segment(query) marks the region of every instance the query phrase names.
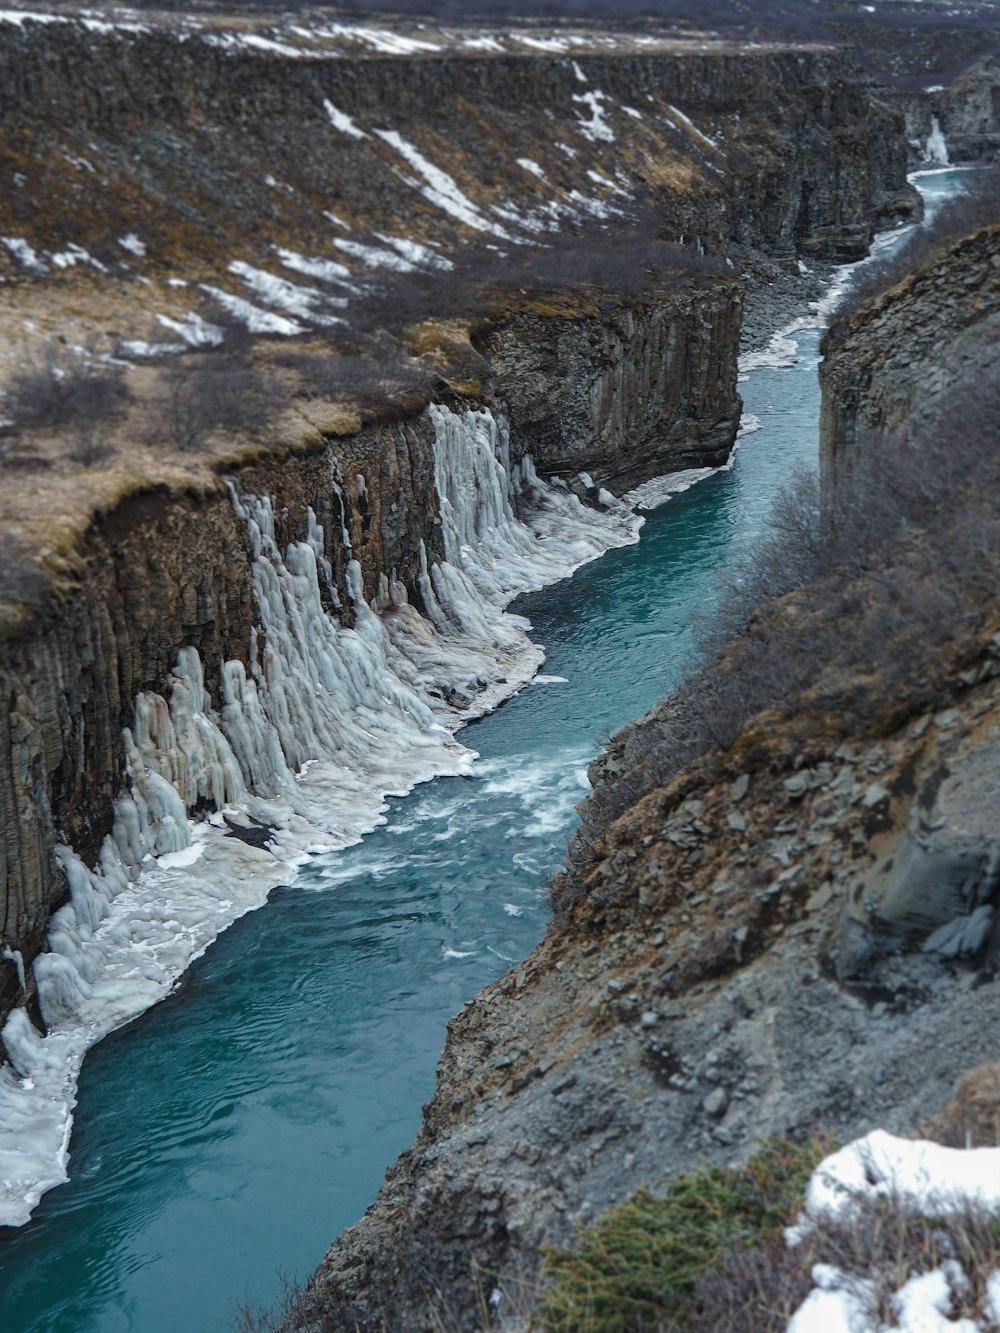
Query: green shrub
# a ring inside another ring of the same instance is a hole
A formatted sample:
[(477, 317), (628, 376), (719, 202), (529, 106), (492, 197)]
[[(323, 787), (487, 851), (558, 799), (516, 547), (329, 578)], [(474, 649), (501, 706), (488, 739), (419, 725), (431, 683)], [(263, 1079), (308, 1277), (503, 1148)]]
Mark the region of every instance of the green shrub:
[(532, 1327), (552, 1333), (639, 1333), (643, 1330), (690, 1329), (697, 1318), (700, 1287), (709, 1275), (727, 1265), (735, 1252), (762, 1246), (773, 1249), (784, 1228), (796, 1219), (810, 1174), (831, 1146), (814, 1139), (801, 1146), (777, 1139), (762, 1149), (744, 1168), (706, 1167), (672, 1181), (662, 1195), (644, 1188), (579, 1233), (574, 1249), (548, 1251), (544, 1268), (552, 1283), (544, 1293)]

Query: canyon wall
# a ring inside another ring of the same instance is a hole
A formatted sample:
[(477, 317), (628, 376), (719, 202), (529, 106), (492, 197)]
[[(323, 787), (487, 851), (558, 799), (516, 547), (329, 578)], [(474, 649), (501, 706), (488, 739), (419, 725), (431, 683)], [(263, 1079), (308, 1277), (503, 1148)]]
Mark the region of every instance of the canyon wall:
[(598, 486), (607, 485), (619, 493), (652, 476), (689, 467), (717, 466), (727, 459), (739, 422), (739, 402), (736, 396), (733, 351), (739, 344), (742, 300), (731, 279), (692, 281), (667, 303), (607, 303), (603, 317), (581, 319), (570, 304), (561, 317), (525, 310), (476, 338), (492, 368), (495, 393), (504, 404), (512, 428), (512, 447), (518, 455), (530, 453), (541, 475), (588, 472)]
[(996, 337), (1000, 316), (1000, 229), (994, 226), (954, 241), (857, 314), (837, 320), (826, 337), (821, 375), (824, 392), (821, 425), (821, 461), (826, 477), (832, 482), (851, 460), (878, 449), (880, 440), (921, 425), (936, 409), (941, 392), (957, 383), (972, 386), (995, 377), (998, 357)]
[(901, 94), (914, 163), (918, 165), (934, 152), (935, 127), (944, 140), (949, 160), (954, 163), (988, 163), (994, 160), (1000, 145), (1000, 60), (994, 53), (970, 62), (966, 68), (945, 83), (921, 93)]
[[(221, 479), (186, 490), (140, 489), (96, 519), (75, 558), (75, 586), (56, 606), (24, 623), (4, 641), (0, 677), (8, 706), (2, 723), (4, 879), (2, 941), (28, 964), (42, 946), (47, 917), (65, 895), (65, 883), (50, 854), (54, 842), (68, 842), (90, 863), (111, 826), (112, 803), (125, 784), (122, 727), (132, 726), (134, 701), (142, 690), (164, 692), (179, 649), (194, 646), (203, 658), (209, 692), (218, 700), (221, 664), (246, 660), (256, 619), (249, 534)], [(601, 483), (615, 470), (640, 480), (696, 459), (712, 465), (727, 455), (739, 421), (735, 366), (741, 295), (737, 279), (674, 293), (566, 316), (495, 317), (491, 336), (514, 360), (536, 358), (540, 348), (563, 346), (564, 362), (533, 381), (535, 390), (567, 393), (566, 375), (600, 390), (579, 402), (574, 417), (543, 451), (544, 469), (574, 477), (589, 459), (582, 442), (600, 437), (613, 452), (613, 468), (595, 452), (590, 460)], [(315, 432), (286, 454), (246, 465), (233, 475), (243, 491), (273, 498), (278, 547), (306, 539), (311, 515), (322, 527), (332, 575), (327, 610), (351, 623), (346, 562), (359, 562), (365, 600), (377, 600), (382, 579), (401, 582), (415, 607), (422, 609), (421, 558), (433, 563), (443, 557), (431, 420), (420, 401), (396, 406), (400, 417), (339, 438)], [(469, 351), (484, 381), (478, 401), (504, 406), (509, 359), (499, 367)], [(15, 961), (2, 962), (3, 1001), (8, 1007), (20, 990)], [(627, 427), (644, 413), (649, 428), (629, 438)], [(652, 342), (662, 354), (648, 380)], [(517, 459), (535, 445), (531, 438), (512, 451)], [(518, 342), (530, 332), (538, 344)]]
[[(872, 97), (848, 57), (830, 47), (739, 49), (711, 39), (695, 48), (662, 42), (570, 56), (474, 52), (357, 58), (282, 55), (227, 34), (92, 29), (100, 25), (25, 22), (0, 24), (0, 157), (15, 183), (0, 204), (0, 234), (25, 238), (39, 255), (77, 245), (112, 267), (118, 234), (136, 229), (148, 253), (128, 258), (129, 268), (157, 283), (170, 271), (233, 284), (225, 272), (234, 258), (276, 265), (278, 246), (309, 254), (322, 249), (360, 273), (355, 254), (331, 251), (331, 235), (367, 241), (392, 234), (431, 244), (539, 240), (558, 223), (610, 217), (630, 196), (645, 195), (662, 213), (664, 235), (715, 250), (725, 241), (837, 259), (863, 255), (875, 225), (913, 212), (900, 110)], [(3, 272), (18, 273), (17, 259), (0, 251)]]
[[(651, 187), (665, 227), (709, 247), (727, 242), (834, 257), (862, 253), (877, 222), (914, 211), (899, 113), (874, 100), (842, 54), (823, 48), (636, 52), (586, 56), (297, 59), (171, 32), (27, 21), (0, 24), (2, 150), (16, 169), (15, 190), (0, 203), (2, 226), (46, 256), (71, 243), (105, 254), (116, 228), (142, 231), (125, 269), (89, 264), (89, 310), (154, 309), (157, 292), (182, 292), (190, 279), (218, 271), (234, 255), (271, 256), (283, 238), (329, 248), (329, 202), (343, 225), (396, 226), (432, 245), (461, 244), (499, 225), (498, 198), (531, 209), (534, 175), (510, 159), (530, 149), (553, 174), (552, 119), (564, 118), (577, 146), (565, 155), (566, 187), (590, 174), (591, 153), (610, 143), (624, 175)], [(110, 823), (111, 801), (124, 781), (121, 738), (139, 691), (163, 689), (179, 649), (199, 648), (214, 698), (223, 659), (245, 660), (253, 614), (247, 535), (236, 521), (221, 481), (202, 471), (189, 487), (133, 481), (98, 513), (66, 563), (58, 598), (11, 623), (0, 666), (7, 706), (2, 749), (4, 1006), (20, 992), (19, 970), (43, 945), (45, 920), (66, 893), (50, 847), (63, 838), (92, 858)], [(511, 411), (515, 456), (531, 451), (545, 473), (587, 469), (620, 489), (662, 470), (723, 460), (734, 438), (739, 408), (734, 385), (741, 295), (736, 277), (683, 280), (676, 291), (621, 302), (608, 295), (572, 314), (527, 307), (487, 319), (480, 400)], [(345, 607), (343, 519), (370, 599), (383, 578), (397, 577), (420, 607), (416, 573), (421, 542), (432, 560), (441, 547), (427, 416), (397, 404), (394, 420), (336, 440), (315, 433), (241, 469), (240, 485), (276, 501), (278, 544), (304, 537), (309, 508), (322, 525), (334, 581), (328, 599)], [(52, 328), (78, 303), (74, 262), (37, 259), (24, 271), (16, 247), (5, 252), (11, 310), (23, 296)], [(401, 127), (456, 175), (442, 182), (423, 157), (409, 156), (430, 186), (431, 202), (406, 181), (374, 126)], [(263, 182), (267, 165), (280, 164), (285, 188)], [(30, 491), (30, 474), (9, 474)]]

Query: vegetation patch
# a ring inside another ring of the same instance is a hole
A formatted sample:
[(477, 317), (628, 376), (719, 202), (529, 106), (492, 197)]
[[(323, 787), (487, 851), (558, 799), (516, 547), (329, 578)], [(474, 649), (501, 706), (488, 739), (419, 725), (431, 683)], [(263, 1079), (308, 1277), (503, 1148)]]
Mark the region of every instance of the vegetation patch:
[[(551, 1280), (532, 1325), (549, 1333), (637, 1333), (641, 1330), (689, 1330), (701, 1328), (707, 1289), (725, 1280), (737, 1259), (746, 1268), (746, 1251), (755, 1250), (769, 1257), (773, 1269), (785, 1274), (779, 1251), (784, 1248), (783, 1229), (797, 1219), (810, 1174), (829, 1149), (829, 1144), (813, 1139), (801, 1146), (779, 1140), (770, 1142), (744, 1168), (707, 1167), (673, 1181), (661, 1195), (645, 1188), (580, 1232), (574, 1249), (548, 1251), (545, 1269)], [(809, 1289), (808, 1274), (799, 1273), (798, 1280), (787, 1284), (780, 1302), (785, 1323)], [(761, 1331), (773, 1325), (760, 1322)]]

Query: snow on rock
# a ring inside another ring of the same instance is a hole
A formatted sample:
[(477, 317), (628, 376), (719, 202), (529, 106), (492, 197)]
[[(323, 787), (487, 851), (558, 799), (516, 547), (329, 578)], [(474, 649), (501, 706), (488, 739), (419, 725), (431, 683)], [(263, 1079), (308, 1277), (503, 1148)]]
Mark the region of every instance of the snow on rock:
[(341, 319), (323, 313), (318, 307), (325, 305), (337, 305), (342, 307), (347, 302), (342, 298), (332, 298), (315, 288), (301, 287), (265, 270), (258, 268), (243, 261), (230, 261), (229, 271), (241, 278), (254, 293), (267, 304), (306, 320), (327, 325), (342, 323)]
[(285, 267), (320, 281), (339, 284), (353, 291), (358, 290), (351, 283), (351, 270), (346, 266), (334, 260), (323, 258), (308, 258), (286, 248), (278, 247), (277, 253)]
[(579, 95), (573, 93), (572, 100), (587, 106), (591, 113), (589, 119), (584, 117), (581, 113), (577, 113), (578, 127), (581, 133), (592, 142), (615, 142), (615, 133), (605, 119), (605, 109), (602, 104), (607, 100), (604, 93), (600, 91), (590, 91)]
[(328, 99), (324, 99), (323, 106), (331, 122), (336, 129), (352, 137), (359, 139), (370, 137), (355, 125), (351, 117), (337, 109)]
[(423, 183), (406, 176), (402, 177), (406, 183), (420, 192), (428, 201), (473, 229), (489, 232), (507, 241), (517, 240), (500, 227), (484, 216), (477, 206), (461, 190), (453, 178), (430, 161), (416, 148), (395, 131), (375, 129), (375, 133), (400, 154), (404, 159), (423, 179)]
[(525, 158), (517, 158), (516, 164), (542, 181), (546, 181), (545, 173), (539, 164), (531, 159)]
[(701, 131), (687, 115), (674, 105), (670, 104), (668, 109), (686, 129), (713, 151), (718, 151), (717, 146), (712, 140)]
[(147, 247), (134, 232), (130, 232), (118, 239), (118, 244), (125, 249), (137, 257), (145, 257), (147, 253)]
[(369, 268), (385, 268), (400, 272), (413, 272), (418, 266), (406, 258), (395, 248), (384, 249), (376, 246), (371, 246), (341, 238), (335, 238), (333, 244), (343, 252), (361, 260)]
[(74, 243), (69, 243), (64, 251), (52, 253), (50, 257), (52, 264), (61, 269), (72, 267), (79, 263), (86, 264), (104, 273), (108, 272), (107, 267), (88, 252), (82, 247)]
[(806, 1217), (841, 1216), (862, 1203), (889, 1196), (901, 1204), (940, 1215), (962, 1212), (970, 1203), (989, 1212), (1000, 1212), (1000, 1147), (969, 1150), (948, 1148), (929, 1141), (899, 1139), (879, 1129), (826, 1157), (813, 1174), (806, 1195)]

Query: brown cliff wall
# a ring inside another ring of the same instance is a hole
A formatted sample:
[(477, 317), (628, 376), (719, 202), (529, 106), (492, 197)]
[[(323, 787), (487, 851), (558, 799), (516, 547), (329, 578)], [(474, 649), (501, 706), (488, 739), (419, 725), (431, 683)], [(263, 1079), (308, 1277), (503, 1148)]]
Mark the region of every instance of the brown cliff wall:
[(662, 300), (606, 304), (605, 314), (584, 319), (532, 312), (530, 308), (478, 337), (477, 344), (493, 368), (495, 392), (508, 411), (514, 455), (531, 454), (542, 475), (588, 471), (598, 486), (605, 485), (619, 493), (651, 476), (688, 467), (715, 466), (727, 459), (740, 419), (733, 348), (738, 346), (742, 307), (740, 285), (733, 280), (698, 281)]

